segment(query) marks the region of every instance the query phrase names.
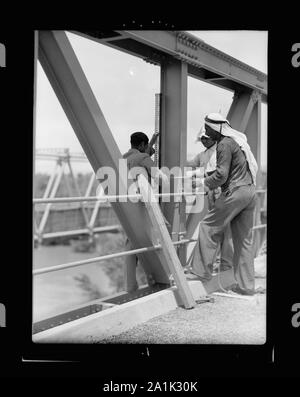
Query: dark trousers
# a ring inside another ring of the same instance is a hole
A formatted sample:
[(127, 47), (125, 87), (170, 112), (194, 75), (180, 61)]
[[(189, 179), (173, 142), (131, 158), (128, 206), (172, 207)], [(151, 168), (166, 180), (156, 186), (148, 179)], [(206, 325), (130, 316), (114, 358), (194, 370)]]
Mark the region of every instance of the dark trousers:
[(236, 281), (240, 288), (246, 292), (250, 292), (254, 291), (254, 254), (252, 244), (252, 229), (254, 221), (254, 212), (256, 204), (255, 185), (247, 185), (234, 188), (230, 194), (226, 195), (223, 192), (220, 197), (216, 200), (214, 206), (200, 223), (199, 230), (199, 237), (196, 245), (194, 249), (194, 255), (192, 265), (194, 271), (201, 278), (205, 280), (210, 280), (212, 276), (211, 271), (212, 265), (216, 259), (217, 249), (227, 225), (230, 225), (234, 250), (233, 261), (234, 274)]
[[(124, 290), (128, 292), (132, 292), (137, 290), (139, 288), (136, 276), (136, 271), (138, 264), (138, 258), (135, 254), (131, 255), (125, 256), (124, 277)], [(125, 245), (125, 251), (128, 251), (133, 249), (133, 247), (130, 242), (128, 238), (126, 236)], [(171, 234), (171, 225), (163, 215), (164, 220), (168, 230), (169, 234)], [(151, 285), (152, 281), (152, 280), (149, 281), (148, 277), (146, 274), (147, 280), (149, 285)]]
[(233, 246), (230, 224), (228, 224), (225, 229), (220, 241), (219, 247), (217, 249), (216, 261), (219, 265), (221, 270), (227, 270), (232, 267), (234, 251)]
[[(233, 249), (233, 244), (231, 235), (230, 224), (228, 223), (223, 232), (220, 238), (220, 242), (217, 251), (215, 262), (219, 265), (221, 270), (226, 270), (232, 267), (234, 250)], [(214, 190), (209, 191), (207, 196), (208, 206), (208, 210), (212, 210), (215, 205), (216, 199), (216, 195)]]

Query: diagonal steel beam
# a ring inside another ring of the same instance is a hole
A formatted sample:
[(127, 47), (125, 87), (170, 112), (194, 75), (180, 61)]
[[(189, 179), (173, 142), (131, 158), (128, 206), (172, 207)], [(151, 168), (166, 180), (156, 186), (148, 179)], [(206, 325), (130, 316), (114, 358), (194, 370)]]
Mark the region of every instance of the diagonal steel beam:
[(251, 115), (254, 108), (260, 96), (256, 91), (253, 91), (251, 95), (251, 100), (248, 105), (242, 120), (240, 129), (242, 132), (246, 131)]
[[(117, 178), (116, 194), (127, 191), (127, 181), (124, 176), (119, 173), (119, 160), (122, 156), (114, 139), (108, 125), (71, 45), (64, 31), (41, 31), (39, 39), (39, 58), (43, 68), (59, 100), (95, 173), (102, 166), (109, 166), (115, 171)], [(123, 202), (111, 203), (121, 224), (134, 248), (139, 248), (151, 245), (151, 224), (148, 213), (142, 203)], [(155, 251), (138, 255), (142, 265), (147, 275), (157, 282), (169, 284), (169, 276), (163, 267), (159, 258)]]
[[(158, 203), (155, 199), (154, 194), (146, 179), (142, 174), (139, 179), (139, 185), (141, 193), (145, 202), (146, 207), (151, 215), (150, 217), (155, 234), (155, 238), (163, 245), (159, 255), (163, 256), (162, 261), (170, 271), (173, 277), (185, 308), (193, 308), (196, 304), (188, 285), (185, 275), (169, 234)], [(152, 242), (156, 244), (156, 241)]]
[(254, 104), (253, 100), (251, 98), (251, 92), (235, 92), (232, 103), (227, 115), (227, 118), (234, 129), (241, 130), (242, 125), (246, 125), (249, 119), (250, 114), (253, 108)]
[(227, 117), (233, 128), (237, 129), (246, 134), (248, 142), (259, 166), (257, 177), (258, 182), (260, 178), (261, 156), (261, 104), (262, 100), (259, 92), (255, 90), (250, 93), (236, 93), (228, 113)]
[(259, 94), (256, 98), (255, 104), (248, 121), (245, 131), (246, 136), (247, 134), (248, 142), (256, 159), (258, 165), (257, 182), (257, 186), (261, 185), (260, 184), (261, 174), (261, 98)]
[(227, 116), (233, 128), (245, 133), (247, 126), (251, 116), (251, 114), (257, 102), (260, 97), (259, 93), (255, 90), (251, 92), (235, 93), (232, 104), (230, 108)]

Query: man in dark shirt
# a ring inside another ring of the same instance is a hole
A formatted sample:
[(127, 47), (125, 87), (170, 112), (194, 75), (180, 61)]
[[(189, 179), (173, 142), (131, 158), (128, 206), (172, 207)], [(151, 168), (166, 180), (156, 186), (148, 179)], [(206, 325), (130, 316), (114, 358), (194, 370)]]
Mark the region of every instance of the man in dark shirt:
[[(234, 248), (233, 264), (236, 283), (231, 289), (235, 292), (246, 295), (251, 295), (255, 294), (254, 259), (252, 244), (252, 231), (256, 202), (255, 183), (254, 185), (256, 164), (252, 159), (251, 168), (251, 173), (248, 159), (253, 156), (246, 143), (244, 146), (245, 152), (237, 142), (240, 138), (235, 139), (234, 133), (231, 137), (223, 135), (227, 128), (222, 129), (225, 123), (229, 124), (227, 120), (209, 115), (205, 120), (206, 134), (217, 142), (217, 164), (215, 172), (204, 179), (204, 187), (207, 191), (221, 187), (222, 193), (200, 224), (199, 231), (199, 238), (195, 248), (193, 262), (193, 269), (198, 269), (199, 277), (208, 280), (212, 277), (210, 270), (215, 258), (218, 243), (226, 226), (230, 223)], [(246, 157), (245, 150), (249, 150)]]
[[(129, 170), (138, 167), (146, 170), (150, 185), (152, 176), (158, 183), (162, 180), (166, 182), (169, 181), (167, 177), (155, 164), (151, 157), (154, 152), (153, 146), (159, 134), (154, 134), (150, 142), (146, 134), (142, 132), (135, 132), (130, 136), (131, 149), (123, 155), (123, 158), (127, 160), (127, 166)], [(138, 284), (136, 278), (137, 256), (135, 255), (125, 256), (125, 272), (124, 276), (125, 280), (125, 288), (127, 292), (132, 292), (138, 289)], [(126, 238), (125, 245), (126, 251), (133, 249), (133, 248), (128, 238)], [(165, 218), (166, 225), (169, 226), (167, 222)], [(147, 281), (151, 283), (151, 280)]]
[[(202, 144), (207, 150), (201, 152), (191, 160), (187, 162), (187, 165), (193, 167), (204, 167), (204, 177), (212, 175), (216, 169), (216, 149), (217, 143), (203, 131), (200, 131), (197, 137), (197, 141), (196, 142), (200, 140)], [(220, 244), (216, 255), (216, 259), (211, 270), (214, 271), (218, 268), (223, 271), (232, 268), (233, 248), (230, 227), (229, 223), (224, 230), (223, 236), (220, 239)], [(220, 187), (210, 190), (207, 195), (208, 211), (215, 205), (215, 202), (221, 191)], [(197, 187), (197, 179), (193, 183), (193, 188)], [(193, 170), (191, 175), (197, 175), (197, 170)]]

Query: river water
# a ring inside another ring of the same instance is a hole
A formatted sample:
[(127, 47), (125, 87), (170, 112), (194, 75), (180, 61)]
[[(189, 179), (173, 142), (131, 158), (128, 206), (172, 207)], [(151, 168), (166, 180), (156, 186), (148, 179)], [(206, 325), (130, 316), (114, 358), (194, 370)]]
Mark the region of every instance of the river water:
[[(79, 282), (74, 278), (77, 276), (87, 275), (91, 281), (100, 292), (102, 296), (108, 295), (115, 292), (114, 287), (110, 285), (110, 281), (103, 268), (104, 264), (100, 262), (94, 264), (90, 264), (39, 275), (35, 275), (33, 279), (33, 321), (35, 322), (64, 312), (73, 309), (76, 305), (88, 302), (91, 298), (89, 294), (81, 287)], [(100, 255), (96, 252), (74, 252), (72, 246), (64, 245), (56, 245), (54, 246), (40, 246), (33, 251), (33, 268), (37, 269), (90, 258)]]
[[(106, 296), (116, 292), (116, 286), (112, 285), (111, 281), (105, 272), (103, 261), (98, 263), (90, 264), (34, 276), (33, 281), (33, 321), (36, 322), (73, 309), (76, 306), (90, 301), (91, 297), (82, 287), (79, 282), (75, 279), (76, 276), (87, 275), (90, 280), (101, 293), (102, 296)], [(37, 269), (90, 258), (99, 256), (99, 252), (74, 252), (72, 246), (60, 245), (54, 246), (40, 246), (33, 251), (33, 268)], [(266, 268), (266, 255), (255, 259), (256, 286), (265, 286)]]

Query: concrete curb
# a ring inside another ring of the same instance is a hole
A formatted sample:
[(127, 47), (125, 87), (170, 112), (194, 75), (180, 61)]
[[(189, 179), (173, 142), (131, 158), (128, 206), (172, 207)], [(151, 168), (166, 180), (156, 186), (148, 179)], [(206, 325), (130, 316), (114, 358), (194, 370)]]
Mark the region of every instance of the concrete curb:
[[(178, 293), (177, 287), (172, 287), (120, 305), (115, 306), (106, 310), (92, 314), (38, 333), (33, 335), (32, 339), (34, 343), (92, 343), (98, 340), (107, 338), (121, 333), (154, 317), (164, 314), (183, 305)], [(206, 295), (218, 290), (218, 285), (217, 276), (214, 276), (212, 280), (205, 284), (198, 280), (187, 281), (194, 299), (197, 300)], [(223, 287), (229, 286), (232, 282), (232, 271), (227, 271), (220, 274), (220, 277)]]

